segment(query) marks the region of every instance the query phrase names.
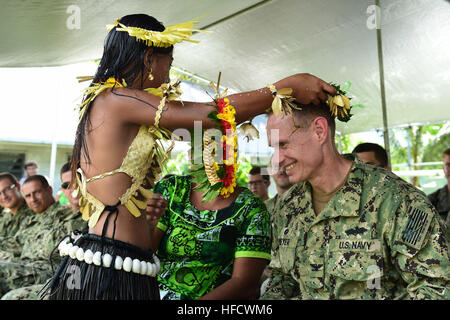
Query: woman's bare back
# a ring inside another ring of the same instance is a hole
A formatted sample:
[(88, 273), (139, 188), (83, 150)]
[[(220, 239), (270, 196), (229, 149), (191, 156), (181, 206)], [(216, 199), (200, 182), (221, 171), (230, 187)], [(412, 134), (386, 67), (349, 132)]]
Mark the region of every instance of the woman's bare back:
[[(112, 95), (109, 92), (97, 97), (91, 108), (90, 117), (91, 124), (86, 136), (86, 141), (90, 158), (89, 164), (83, 156), (80, 165), (87, 179), (88, 178), (118, 169), (127, 153), (129, 147), (136, 136), (139, 129), (140, 125), (136, 124), (123, 123), (114, 113), (108, 112), (108, 107), (106, 95)], [(146, 249), (150, 247), (150, 240), (149, 231), (144, 212), (137, 218), (132, 215), (122, 204), (119, 208), (119, 213), (116, 224), (115, 239), (127, 242)], [(87, 190), (91, 194), (105, 205), (116, 205), (121, 197), (131, 185), (131, 177), (124, 173), (116, 173), (116, 174), (92, 181), (87, 184)], [(103, 212), (94, 228), (89, 231), (92, 233), (101, 235), (104, 223), (108, 212)], [(108, 224), (106, 236), (112, 237), (114, 215)]]

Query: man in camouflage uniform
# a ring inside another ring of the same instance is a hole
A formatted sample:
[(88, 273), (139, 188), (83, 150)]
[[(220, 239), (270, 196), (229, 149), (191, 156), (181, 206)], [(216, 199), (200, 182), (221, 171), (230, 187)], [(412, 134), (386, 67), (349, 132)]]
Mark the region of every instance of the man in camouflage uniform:
[(266, 174), (264, 168), (260, 166), (253, 166), (249, 172), (248, 177), (247, 175), (248, 181), (248, 187), (251, 192), (256, 195), (262, 200), (265, 201), (269, 199), (268, 191), (270, 184), (270, 176)]
[(0, 205), (6, 208), (0, 214), (0, 241), (6, 238), (14, 236), (19, 229), (22, 222), (26, 217), (34, 215), (32, 210), (28, 206), (20, 191), (20, 185), (16, 177), (7, 172), (0, 173)]
[(425, 194), (387, 170), (363, 162), (353, 155), (344, 157), (337, 152), (334, 140), (335, 124), (327, 104), (316, 106), (301, 106), (302, 110), (295, 110), (293, 118), (269, 115), (267, 126), (270, 144), (278, 155), (281, 168), (285, 168), (291, 182), (298, 183), (283, 195), (277, 205), (273, 233), (273, 245), (280, 263), (280, 268), (272, 271), (270, 284), (261, 299), (449, 299), (449, 263), (446, 240), (435, 211)]
[[(277, 172), (272, 172), (273, 168), (272, 163), (269, 168), (269, 172), (271, 173), (271, 176), (275, 183), (277, 194), (273, 197), (264, 201), (266, 206), (269, 213), (271, 213), (271, 218), (275, 207), (278, 201), (284, 193), (294, 185), (289, 181), (289, 178), (283, 168), (278, 168)], [(272, 223), (273, 221), (272, 217), (271, 219)]]
[(370, 143), (366, 142), (367, 143), (361, 143), (356, 146), (351, 152), (356, 154), (363, 162), (381, 167), (387, 170), (391, 170), (390, 169), (388, 161), (388, 156), (386, 151), (383, 147), (379, 145), (374, 143)]
[[(0, 296), (11, 290), (16, 288), (1, 299), (37, 298), (37, 292), (48, 279), (53, 275), (52, 266), (49, 261), (52, 251), (64, 237), (76, 230), (83, 230), (87, 228), (86, 222), (82, 220), (79, 212), (74, 212), (68, 207), (64, 207), (53, 200), (52, 190), (44, 176), (35, 175), (30, 177), (25, 181), (22, 189), (28, 204), (36, 213), (35, 217), (26, 221), (28, 227), (20, 230), (14, 238), (16, 245), (10, 240), (10, 248), (14, 248), (16, 255), (10, 260), (0, 260)], [(57, 251), (52, 256), (53, 267), (57, 266), (61, 260)], [(17, 288), (32, 285), (32, 287), (17, 289)], [(20, 255), (17, 250), (21, 246)]]
[[(277, 194), (273, 197), (265, 201), (265, 204), (270, 215), (271, 220), (271, 224), (272, 230), (274, 223), (274, 216), (276, 213), (275, 208), (279, 200), (284, 193), (291, 188), (293, 184), (289, 181), (288, 177), (285, 172), (283, 168), (279, 168), (275, 172), (272, 163), (272, 158), (270, 163), (269, 168), (270, 175), (274, 181), (276, 186)], [(265, 280), (270, 276), (270, 270), (274, 268), (279, 268), (280, 266), (279, 262), (276, 258), (278, 254), (272, 250), (276, 247), (272, 246), (271, 259), (270, 263), (265, 269), (262, 276), (261, 295), (265, 292), (268, 281)]]

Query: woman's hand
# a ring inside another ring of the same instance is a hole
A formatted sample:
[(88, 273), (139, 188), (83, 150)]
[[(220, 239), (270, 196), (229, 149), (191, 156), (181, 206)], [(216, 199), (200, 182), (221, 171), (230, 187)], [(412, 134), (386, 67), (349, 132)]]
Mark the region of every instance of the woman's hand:
[(217, 287), (199, 299), (200, 300), (253, 300), (258, 299), (260, 293), (261, 277), (262, 273), (268, 262), (269, 261), (261, 258), (243, 258), (236, 258), (234, 261), (232, 277), (221, 285)]
[(292, 88), (293, 90), (292, 96), (301, 104), (311, 104), (317, 105), (321, 102), (326, 102), (328, 98), (328, 94), (333, 96), (336, 94), (336, 90), (331, 85), (319, 78), (310, 74), (306, 73), (302, 73), (300, 74), (296, 74), (289, 77), (283, 79), (275, 83), (274, 84), (277, 89), (288, 88)]
[(162, 194), (154, 193), (151, 199), (148, 199), (146, 209), (146, 218), (148, 222), (151, 229), (155, 228), (158, 222), (160, 217), (164, 214), (167, 206), (167, 202), (164, 198)]

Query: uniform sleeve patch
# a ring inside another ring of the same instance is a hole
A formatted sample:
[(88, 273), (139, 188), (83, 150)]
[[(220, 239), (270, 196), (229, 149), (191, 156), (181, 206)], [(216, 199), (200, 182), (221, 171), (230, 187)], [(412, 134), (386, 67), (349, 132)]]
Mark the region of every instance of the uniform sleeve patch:
[(403, 230), (401, 238), (402, 242), (416, 249), (420, 249), (425, 236), (432, 219), (432, 215), (426, 212), (416, 208), (410, 207), (409, 212), (409, 217), (405, 229)]

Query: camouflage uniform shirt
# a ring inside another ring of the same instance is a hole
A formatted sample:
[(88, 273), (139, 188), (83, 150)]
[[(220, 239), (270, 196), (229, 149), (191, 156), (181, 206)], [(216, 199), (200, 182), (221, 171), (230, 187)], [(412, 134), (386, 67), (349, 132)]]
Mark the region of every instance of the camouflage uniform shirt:
[(449, 263), (446, 242), (436, 212), (424, 193), (390, 172), (374, 166), (364, 164), (350, 155), (353, 165), (344, 185), (317, 216), (313, 210), (311, 185), (307, 182), (299, 183), (283, 194), (278, 204), (273, 233), (274, 243), (281, 266), (274, 274), (270, 284), (262, 299), (409, 299), (449, 299)]
[(24, 200), (22, 205), (14, 215), (9, 209), (4, 209), (0, 217), (0, 237), (5, 237), (14, 236), (19, 229), (21, 224), (23, 220), (29, 216), (34, 215), (34, 212), (29, 208)]
[(43, 214), (36, 215), (31, 227), (25, 231), (26, 235), (23, 235), (23, 246), (20, 257), (21, 259), (38, 260), (40, 259), (48, 261), (51, 252), (58, 243), (61, 240), (75, 230), (82, 230), (87, 228), (87, 223), (81, 219), (81, 212), (76, 212), (74, 213), (70, 207), (65, 207), (55, 201)]
[[(279, 198), (277, 193), (275, 196), (265, 201), (264, 202), (266, 206), (268, 212), (271, 213), (272, 213), (275, 208), (276, 204)], [(273, 218), (271, 218), (271, 222), (273, 222)]]
[[(21, 228), (14, 238), (8, 238), (9, 248), (15, 248), (14, 257), (7, 259), (0, 257), (0, 296), (13, 289), (16, 289), (21, 287), (45, 283), (53, 274), (49, 259), (53, 250), (65, 236), (70, 235), (72, 231), (77, 230), (84, 231), (87, 227), (87, 222), (82, 220), (80, 212), (73, 213), (71, 208), (62, 206), (56, 202), (41, 214), (37, 214), (30, 218), (25, 220), (28, 228)], [(52, 255), (53, 268), (57, 266), (61, 259), (57, 250)], [(13, 245), (13, 239), (16, 245)]]
[[(271, 230), (273, 230), (274, 224), (274, 216), (276, 213), (275, 209), (278, 201), (280, 198), (277, 193), (274, 197), (264, 201), (265, 204), (268, 212), (270, 216), (271, 226)], [(272, 245), (271, 252), (271, 259), (270, 264), (266, 267), (269, 269), (275, 268), (279, 268), (280, 266), (279, 262), (277, 258), (278, 257), (277, 253), (273, 250), (278, 247)], [(273, 236), (272, 234), (272, 238), (273, 240)]]

